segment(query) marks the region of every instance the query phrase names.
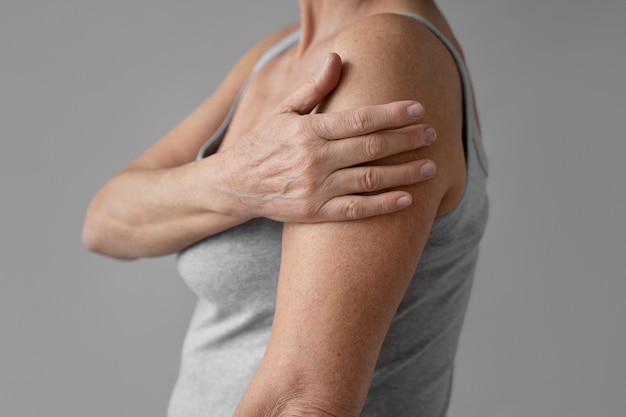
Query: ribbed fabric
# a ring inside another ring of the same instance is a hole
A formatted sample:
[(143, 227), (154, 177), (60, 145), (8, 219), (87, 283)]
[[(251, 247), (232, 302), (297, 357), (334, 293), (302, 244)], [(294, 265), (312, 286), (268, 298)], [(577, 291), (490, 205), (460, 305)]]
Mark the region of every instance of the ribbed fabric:
[[(449, 41), (431, 24), (420, 16), (406, 13), (430, 29), (447, 47), (456, 61), (463, 84), (465, 116), (464, 133), (467, 167), (467, 182), (464, 196), (453, 210), (435, 221), (413, 278), (387, 334), (377, 364), (362, 415), (366, 417), (445, 417), (451, 391), (454, 359), (472, 283), (479, 245), (486, 223), (488, 212), (488, 201), (485, 189), (487, 163), (474, 114), (470, 80), (462, 59)], [(199, 298), (184, 344), (179, 378), (171, 397), (168, 417), (230, 417), (237, 405), (264, 353), (271, 329), (280, 264), (282, 224), (268, 219), (255, 219), (200, 242), (181, 252), (178, 258), (178, 271)], [(255, 68), (255, 72), (298, 40), (299, 35), (296, 31), (265, 54)], [(200, 158), (215, 152), (227, 128), (235, 108), (236, 102), (223, 125), (198, 153)]]

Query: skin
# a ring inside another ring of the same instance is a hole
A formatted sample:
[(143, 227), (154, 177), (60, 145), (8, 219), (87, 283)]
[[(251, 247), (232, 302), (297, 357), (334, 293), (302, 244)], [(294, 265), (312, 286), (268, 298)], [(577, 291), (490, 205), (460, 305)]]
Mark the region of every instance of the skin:
[[(219, 89), (182, 123), (108, 182), (94, 199), (88, 211), (82, 240), (93, 251), (124, 259), (172, 253), (206, 237), (261, 215), (285, 222), (276, 310), (269, 346), (234, 416), (316, 416), (351, 417), (360, 415), (384, 336), (416, 267), (434, 220), (452, 210), (463, 196), (466, 178), (462, 139), (462, 91), (457, 68), (446, 48), (421, 24), (409, 18), (388, 13), (413, 10), (435, 24), (454, 43), (453, 34), (433, 2), (413, 0), (301, 0), (301, 42), (269, 64), (250, 81), (218, 153), (194, 162), (195, 152), (217, 128), (260, 54), (295, 28), (284, 28), (258, 44), (237, 64)], [(437, 141), (426, 147), (425, 136), (428, 125), (437, 131)], [(433, 161), (437, 163), (437, 176), (425, 175), (420, 170)], [(407, 110), (416, 104), (417, 113), (411, 116)], [(330, 57), (321, 73), (318, 65)]]
[[(91, 250), (114, 258), (130, 259), (174, 253), (200, 240), (256, 217), (265, 217), (284, 222), (314, 222), (351, 220), (395, 212), (411, 204), (412, 196), (404, 190), (391, 190), (367, 196), (362, 194), (423, 181), (435, 174), (433, 161), (412, 160), (405, 163), (371, 167), (357, 165), (427, 145), (428, 126), (420, 123), (424, 113), (423, 106), (411, 100), (323, 114), (309, 114), (336, 86), (341, 76), (342, 67), (340, 57), (327, 51), (307, 63), (302, 72), (308, 77), (296, 79), (289, 89), (280, 88), (280, 98), (259, 99), (258, 90), (247, 91), (219, 152), (199, 161), (195, 160), (196, 152), (220, 125), (239, 90), (262, 53), (296, 27), (288, 27), (275, 33), (262, 41), (240, 60), (217, 91), (179, 125), (110, 180), (96, 195), (88, 208), (83, 231), (83, 242)], [(248, 109), (250, 98), (265, 105)], [(319, 71), (319, 61), (327, 63)]]
[(384, 13), (402, 10), (420, 13), (454, 38), (433, 2), (301, 0), (303, 37), (297, 49), (277, 60), (267, 73), (279, 74), (287, 68), (293, 68), (292, 73), (311, 56), (323, 53), (330, 48), (342, 57), (345, 69), (341, 82), (330, 98), (323, 103), (321, 110), (330, 112), (398, 100), (419, 100), (429, 110), (423, 120), (438, 131), (438, 140), (434, 145), (381, 159), (376, 164), (395, 164), (428, 157), (438, 163), (438, 174), (433, 180), (402, 187), (412, 195), (414, 203), (406, 209), (392, 214), (349, 222), (321, 223), (316, 224), (288, 223), (284, 226), (281, 263), (276, 309), (270, 341), (265, 355), (234, 416), (323, 416), (344, 417), (360, 415), (384, 336), (414, 272), (434, 220), (450, 211), (462, 198), (467, 178), (462, 140), (463, 113), (461, 84), (455, 63), (447, 50), (427, 28), (410, 18)]

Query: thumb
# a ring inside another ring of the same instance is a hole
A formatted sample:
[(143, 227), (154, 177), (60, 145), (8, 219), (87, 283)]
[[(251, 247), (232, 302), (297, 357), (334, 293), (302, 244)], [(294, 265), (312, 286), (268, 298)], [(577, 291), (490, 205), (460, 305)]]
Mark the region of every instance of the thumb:
[(341, 58), (335, 53), (331, 53), (322, 66), (318, 74), (284, 100), (278, 108), (279, 113), (284, 113), (295, 112), (301, 114), (309, 114), (326, 96), (332, 92), (337, 85), (341, 76), (342, 66)]

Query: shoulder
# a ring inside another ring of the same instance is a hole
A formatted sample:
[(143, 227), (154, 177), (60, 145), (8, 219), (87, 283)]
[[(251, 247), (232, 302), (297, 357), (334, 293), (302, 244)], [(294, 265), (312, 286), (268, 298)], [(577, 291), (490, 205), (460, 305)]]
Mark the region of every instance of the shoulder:
[(333, 46), (335, 51), (343, 58), (347, 72), (358, 71), (362, 76), (375, 78), (384, 72), (388, 77), (381, 77), (381, 82), (387, 82), (386, 88), (395, 86), (406, 87), (415, 86), (419, 93), (441, 93), (441, 88), (445, 86), (447, 91), (453, 90), (460, 94), (461, 90), (459, 74), (455, 62), (447, 48), (424, 24), (410, 17), (398, 14), (386, 13), (373, 15), (358, 21), (341, 32), (336, 38)]
[(335, 39), (333, 49), (342, 59), (344, 66), (340, 83), (325, 107), (325, 111), (341, 110), (366, 105), (380, 104), (398, 100), (416, 100), (424, 106), (426, 113), (423, 123), (430, 125), (437, 131), (437, 142), (427, 148), (389, 158), (387, 162), (405, 162), (412, 159), (423, 158), (433, 159), (437, 165), (437, 176), (427, 183), (416, 187), (423, 190), (430, 189), (443, 200), (439, 215), (458, 202), (463, 192), (466, 180), (462, 136), (464, 114), (462, 84), (457, 66), (448, 48), (422, 23), (410, 17), (396, 14), (377, 14), (361, 20), (342, 31)]
[(360, 44), (369, 47), (383, 50), (390, 47), (394, 49), (415, 46), (414, 40), (428, 41), (431, 34), (429, 29), (419, 21), (408, 16), (394, 13), (382, 13), (369, 16), (359, 20), (347, 27), (336, 37), (336, 45), (346, 45), (356, 46)]
[[(358, 44), (382, 50), (392, 49), (397, 52), (399, 47), (403, 51), (409, 48), (413, 50), (418, 47), (426, 48), (439, 46), (440, 42), (427, 26), (418, 20), (406, 15), (395, 13), (381, 13), (368, 16), (355, 22), (341, 31), (336, 38), (336, 44), (357, 46)], [(446, 46), (441, 45), (444, 51)]]

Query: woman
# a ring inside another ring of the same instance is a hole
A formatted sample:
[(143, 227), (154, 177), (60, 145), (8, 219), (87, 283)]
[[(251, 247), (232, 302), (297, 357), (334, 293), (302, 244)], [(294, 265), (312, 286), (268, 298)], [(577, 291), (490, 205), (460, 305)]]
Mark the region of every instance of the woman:
[[(486, 165), (475, 116), (470, 83), (453, 34), (432, 0), (300, 0), (301, 25), (282, 29), (261, 42), (242, 58), (215, 94), (180, 125), (109, 182), (94, 199), (87, 216), (84, 239), (89, 248), (111, 256), (129, 258), (179, 252), (178, 267), (184, 279), (200, 297), (183, 348), (180, 376), (170, 402), (169, 417), (206, 416), (444, 416), (449, 401), (454, 357), (487, 213), (485, 189)], [(323, 58), (328, 57), (320, 76), (306, 84)], [(200, 159), (192, 161), (198, 148)]]

